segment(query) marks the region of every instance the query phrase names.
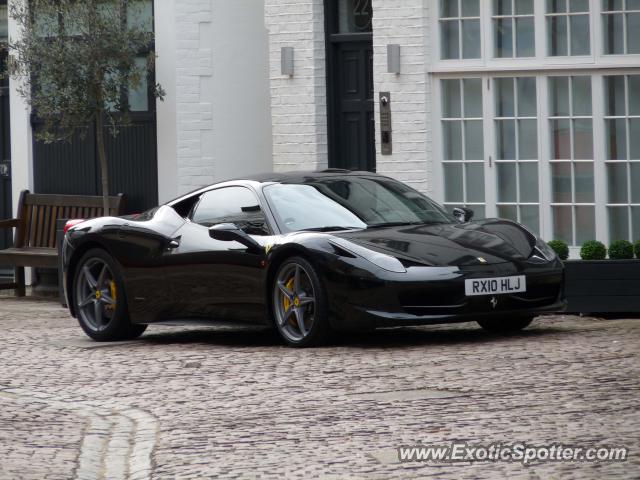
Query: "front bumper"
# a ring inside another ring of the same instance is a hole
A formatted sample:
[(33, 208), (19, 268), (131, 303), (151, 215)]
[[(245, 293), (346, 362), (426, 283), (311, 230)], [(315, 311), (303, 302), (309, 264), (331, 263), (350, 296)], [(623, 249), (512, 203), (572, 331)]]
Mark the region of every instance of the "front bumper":
[[(517, 265), (510, 263), (469, 267), (436, 267), (408, 269), (407, 273), (377, 273), (369, 278), (351, 276), (338, 283), (330, 282), (331, 321), (333, 328), (354, 330), (384, 327), (466, 322), (494, 317), (532, 316), (544, 313), (562, 312), (566, 307), (564, 288), (564, 274), (562, 265), (559, 261), (554, 263)], [(499, 277), (524, 274), (527, 279), (527, 292), (518, 293), (472, 296), (466, 296), (464, 286), (466, 279)]]

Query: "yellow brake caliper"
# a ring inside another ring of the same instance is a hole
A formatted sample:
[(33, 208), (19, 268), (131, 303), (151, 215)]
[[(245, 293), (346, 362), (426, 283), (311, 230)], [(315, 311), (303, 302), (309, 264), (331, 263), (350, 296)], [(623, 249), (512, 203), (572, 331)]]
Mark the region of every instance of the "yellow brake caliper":
[[(291, 306), (291, 302), (289, 299), (286, 295), (282, 295), (283, 299), (282, 299), (284, 310), (286, 313), (288, 311)], [(285, 285), (288, 290), (293, 291), (294, 283), (294, 278), (292, 277)]]
[(111, 280), (109, 283), (111, 298), (112, 298), (114, 302), (113, 304), (108, 306), (109, 309), (115, 309), (117, 300), (117, 291), (115, 281)]

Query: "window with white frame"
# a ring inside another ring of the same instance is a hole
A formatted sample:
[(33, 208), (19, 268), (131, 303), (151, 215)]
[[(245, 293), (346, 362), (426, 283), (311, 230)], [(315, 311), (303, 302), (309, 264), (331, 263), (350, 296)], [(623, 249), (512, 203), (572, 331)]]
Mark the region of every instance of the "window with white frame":
[(579, 245), (596, 237), (595, 222), (594, 169), (593, 125), (592, 110), (592, 89), (590, 76), (553, 76), (548, 78), (550, 147), (551, 203), (553, 238), (562, 240), (571, 245)]
[(534, 0), (493, 0), (492, 16), (494, 43), (494, 57), (500, 58), (529, 57), (535, 56)]
[(602, 0), (603, 50), (605, 54), (640, 54), (640, 0)]
[(616, 75), (604, 77), (605, 113), (605, 146), (607, 177), (607, 202), (610, 241), (621, 239), (632, 240), (640, 240), (640, 75)]
[(6, 42), (8, 38), (8, 14), (6, 1), (4, 5), (0, 4), (0, 42)]
[(494, 79), (496, 154), (496, 178), (497, 196), (496, 201), (498, 216), (514, 220), (524, 224), (536, 232), (540, 232), (538, 164), (537, 104), (536, 77), (507, 77)]
[(445, 205), (450, 210), (457, 206), (468, 206), (474, 210), (475, 218), (485, 218), (485, 194), (482, 84), (481, 78), (466, 78), (464, 79), (446, 79), (441, 82), (443, 158), (444, 192)]
[(546, 5), (547, 45), (547, 55), (552, 56), (590, 55), (589, 0), (547, 0)]
[(480, 58), (481, 52), (480, 6), (479, 0), (440, 0), (440, 15), (439, 13), (441, 54), (441, 59), (469, 59)]

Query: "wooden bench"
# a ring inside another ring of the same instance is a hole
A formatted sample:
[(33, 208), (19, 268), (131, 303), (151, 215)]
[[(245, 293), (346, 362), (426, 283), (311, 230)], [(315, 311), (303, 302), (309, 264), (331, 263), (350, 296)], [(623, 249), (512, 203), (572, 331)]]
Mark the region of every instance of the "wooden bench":
[[(80, 218), (88, 219), (103, 215), (102, 197), (96, 196), (34, 194), (26, 190), (21, 192), (18, 207), (18, 219), (0, 220), (0, 229), (15, 228), (14, 246), (0, 251), (0, 265), (15, 267), (15, 281), (10, 283), (0, 283), (0, 289), (16, 289), (16, 296), (25, 296), (25, 282), (24, 267), (58, 268), (59, 255), (58, 250), (58, 220)], [(121, 215), (124, 207), (124, 196), (120, 194), (116, 196), (109, 197), (109, 215)]]

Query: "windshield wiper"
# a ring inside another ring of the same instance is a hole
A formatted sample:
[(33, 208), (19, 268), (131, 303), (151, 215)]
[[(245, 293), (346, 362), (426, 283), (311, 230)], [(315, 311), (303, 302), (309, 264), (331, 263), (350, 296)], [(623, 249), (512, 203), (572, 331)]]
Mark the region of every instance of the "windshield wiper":
[(306, 228), (298, 231), (319, 232), (327, 232), (345, 230), (362, 229), (365, 227), (349, 226), (324, 226), (322, 227)]

